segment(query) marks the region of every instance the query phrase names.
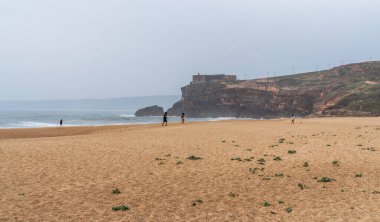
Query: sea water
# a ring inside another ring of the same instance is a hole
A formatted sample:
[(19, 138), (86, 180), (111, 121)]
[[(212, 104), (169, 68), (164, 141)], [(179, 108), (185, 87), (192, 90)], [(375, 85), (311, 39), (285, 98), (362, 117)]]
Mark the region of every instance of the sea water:
[[(51, 127), (59, 126), (59, 121), (63, 118), (63, 126), (90, 126), (113, 125), (151, 124), (158, 124), (162, 122), (162, 116), (136, 117), (134, 114), (135, 110), (0, 110), (0, 128), (28, 128)], [(236, 119), (232, 117), (224, 117), (222, 118), (187, 118), (186, 122), (203, 121), (212, 121)], [(180, 117), (168, 116), (169, 125), (172, 122), (180, 122)]]

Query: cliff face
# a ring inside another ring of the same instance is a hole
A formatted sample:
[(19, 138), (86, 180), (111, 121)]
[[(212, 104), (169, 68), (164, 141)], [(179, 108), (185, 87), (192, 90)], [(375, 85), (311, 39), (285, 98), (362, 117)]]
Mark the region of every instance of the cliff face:
[(227, 87), (225, 83), (214, 83), (212, 84), (193, 84), (182, 88), (183, 96), (183, 100), (177, 103), (168, 111), (170, 115), (179, 115), (180, 112), (185, 112), (187, 116), (192, 117), (251, 117), (255, 118), (268, 117), (274, 117), (289, 116), (294, 113), (304, 116), (312, 113), (314, 97), (308, 94), (298, 95), (296, 91), (291, 91), (280, 93), (252, 88), (243, 88)]
[(237, 81), (226, 81), (203, 83), (196, 83), (190, 84), (182, 88), (182, 100), (178, 102), (168, 111), (170, 115), (178, 115), (184, 111), (188, 117), (245, 117), (262, 118), (287, 117), (293, 114), (300, 116), (316, 115), (325, 116), (333, 115), (342, 116), (352, 116), (361, 115), (370, 116), (380, 115), (380, 62), (369, 62), (342, 66), (332, 69), (323, 71), (264, 79)]

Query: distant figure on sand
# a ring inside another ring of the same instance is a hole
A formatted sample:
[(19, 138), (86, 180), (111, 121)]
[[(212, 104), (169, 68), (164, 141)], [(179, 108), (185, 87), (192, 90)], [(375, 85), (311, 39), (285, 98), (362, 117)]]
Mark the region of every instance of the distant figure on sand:
[(167, 118), (167, 112), (165, 112), (163, 117), (163, 121), (162, 126), (164, 126), (164, 123), (166, 127), (167, 125), (167, 121), (168, 123)]
[(294, 125), (295, 121), (295, 117), (294, 114), (292, 114), (291, 119), (291, 125)]
[(61, 128), (62, 127), (63, 121), (61, 118), (60, 123)]
[(181, 116), (181, 124), (184, 125), (185, 121), (185, 113), (182, 113)]

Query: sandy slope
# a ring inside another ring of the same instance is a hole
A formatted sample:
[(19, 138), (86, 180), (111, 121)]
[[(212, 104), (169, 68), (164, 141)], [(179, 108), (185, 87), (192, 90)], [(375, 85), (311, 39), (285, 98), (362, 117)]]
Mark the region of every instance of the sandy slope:
[[(380, 187), (380, 118), (304, 119), (291, 126), (288, 120), (274, 121), (235, 121), (196, 123), (163, 127), (155, 125), (133, 126), (91, 127), (8, 130), (0, 130), (0, 221), (190, 221), (380, 221)], [(121, 212), (112, 211), (112, 207), (126, 204), (131, 210)], [(337, 181), (323, 183), (316, 180), (324, 175)], [(187, 160), (190, 155), (200, 156), (202, 160)], [(192, 206), (193, 200), (202, 199), (203, 203)], [(230, 160), (239, 157), (243, 160), (253, 157), (251, 161)], [(112, 194), (112, 189), (120, 189), (121, 194)], [(249, 168), (258, 168), (255, 173), (250, 173)], [(296, 150), (296, 154), (289, 154), (287, 150)], [(305, 189), (299, 188), (298, 183), (306, 185)], [(264, 164), (257, 163), (260, 158), (265, 160)], [(293, 208), (291, 213), (284, 211), (289, 207)], [(274, 156), (280, 156), (281, 160), (273, 160)], [(304, 167), (304, 162), (308, 162), (309, 167)], [(271, 205), (265, 207), (265, 200)], [(363, 177), (354, 177), (359, 173)], [(279, 200), (285, 201), (280, 205)]]

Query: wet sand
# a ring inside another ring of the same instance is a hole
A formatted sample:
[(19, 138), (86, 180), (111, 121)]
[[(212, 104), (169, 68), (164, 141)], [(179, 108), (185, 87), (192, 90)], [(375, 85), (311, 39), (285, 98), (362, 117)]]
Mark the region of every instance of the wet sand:
[[(0, 221), (380, 221), (380, 118), (318, 118), (297, 120), (295, 125), (290, 125), (290, 120), (234, 121), (191, 123), (185, 125), (171, 124), (167, 127), (156, 125), (46, 128), (40, 129), (14, 129), (0, 130)], [(113, 211), (112, 207), (126, 205), (131, 209), (124, 211)], [(187, 159), (191, 155), (202, 158), (197, 160)], [(323, 177), (332, 182), (318, 182)], [(114, 189), (119, 189), (121, 193), (111, 194)]]

